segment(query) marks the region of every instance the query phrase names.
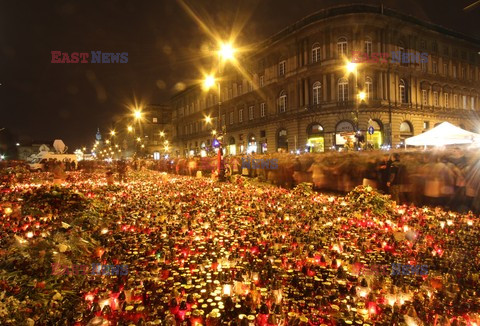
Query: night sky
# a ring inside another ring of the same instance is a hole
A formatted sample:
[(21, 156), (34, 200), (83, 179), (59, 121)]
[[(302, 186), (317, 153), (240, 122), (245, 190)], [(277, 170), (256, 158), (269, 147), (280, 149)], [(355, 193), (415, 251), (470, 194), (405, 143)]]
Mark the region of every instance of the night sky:
[[(177, 0), (161, 0), (123, 1), (105, 0), (99, 1), (77, 0), (45, 1), (1, 0), (0, 6), (0, 129), (5, 128), (23, 140), (45, 140), (62, 139), (72, 149), (93, 143), (97, 126), (105, 133), (115, 120), (127, 114), (127, 106), (135, 102), (166, 104), (180, 82), (189, 85), (201, 76), (200, 67), (208, 68), (210, 60), (204, 50), (214, 44), (210, 36), (202, 30)], [(231, 30), (241, 30), (236, 43), (246, 45), (260, 41), (313, 12), (335, 5), (347, 4), (353, 1), (325, 0), (184, 0), (210, 28), (227, 37)], [(388, 7), (446, 27), (480, 39), (480, 6), (466, 13), (463, 8), (475, 0), (391, 1), (354, 1), (354, 3), (383, 4)], [(74, 52), (128, 52), (128, 63), (122, 64), (51, 64), (51, 51)]]

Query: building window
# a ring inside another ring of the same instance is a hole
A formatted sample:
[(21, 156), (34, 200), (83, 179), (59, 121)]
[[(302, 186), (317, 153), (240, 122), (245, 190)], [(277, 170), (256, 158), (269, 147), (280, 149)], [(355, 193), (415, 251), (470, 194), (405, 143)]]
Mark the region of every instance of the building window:
[(443, 65), (443, 72), (445, 76), (448, 76), (448, 65), (449, 64), (445, 63)]
[(239, 109), (238, 113), (239, 111), (239, 123), (242, 123), (243, 121), (243, 109)]
[(319, 44), (317, 42), (312, 48), (312, 63), (315, 63), (320, 61), (321, 48)]
[(471, 100), (471, 109), (474, 110), (475, 110), (475, 99), (472, 95)]
[(341, 78), (338, 82), (338, 101), (348, 101), (348, 80), (345, 78)]
[(462, 68), (462, 74), (461, 78), (464, 79), (466, 78), (466, 68)]
[(426, 130), (428, 130), (430, 128), (430, 124), (429, 121), (424, 121), (423, 125), (423, 129)]
[(238, 87), (238, 96), (242, 95), (243, 93), (242, 84), (239, 84)]
[(279, 110), (280, 112), (284, 112), (286, 111), (287, 101), (287, 96), (284, 90), (280, 94), (278, 101)]
[(249, 109), (249, 120), (253, 120), (254, 118), (254, 106), (250, 106)]
[(454, 94), (453, 97), (453, 104), (454, 108), (458, 108), (458, 98), (457, 94)]
[(422, 72), (427, 72), (427, 62), (423, 60), (421, 62), (421, 68)]
[(399, 87), (400, 101), (402, 103), (408, 103), (407, 90), (405, 81), (402, 78), (399, 83)]
[(313, 105), (317, 105), (320, 103), (321, 95), (321, 83), (317, 81), (313, 85), (313, 102), (312, 100)]
[(449, 107), (449, 95), (448, 93), (444, 93), (444, 107), (447, 108)]
[(457, 68), (455, 64), (453, 67), (453, 71), (452, 72), (453, 74), (453, 78), (456, 78), (457, 76)]
[(364, 44), (364, 52), (369, 56), (367, 57), (371, 57), (372, 49), (372, 44), (371, 40), (366, 40)]
[(234, 122), (234, 113), (232, 110), (229, 114), (230, 117), (229, 118), (231, 126)]
[(264, 75), (260, 76), (260, 87), (263, 87), (264, 85), (264, 76), (262, 76)]
[(465, 95), (463, 95), (463, 109), (467, 109), (467, 96)]
[(347, 54), (348, 49), (347, 44), (347, 39), (343, 37), (337, 41), (337, 49), (338, 57), (346, 56)]
[(265, 103), (261, 103), (260, 106), (260, 115), (261, 117), (265, 117)]
[(426, 41), (425, 40), (421, 40), (420, 43), (420, 47), (422, 50), (426, 49)]
[(366, 99), (368, 100), (373, 98), (373, 83), (371, 78), (370, 77), (366, 77), (365, 81), (365, 85)]
[(248, 82), (248, 92), (254, 91), (253, 90), (253, 86), (251, 82)]
[(434, 107), (438, 107), (439, 105), (439, 99), (438, 92), (434, 91), (433, 93)]
[(428, 106), (428, 95), (427, 90), (422, 90), (422, 102), (423, 106)]
[(437, 72), (438, 69), (437, 68), (437, 63), (435, 60), (432, 64), (432, 70), (433, 74), (437, 74), (438, 70)]
[(221, 120), (223, 126), (227, 125), (226, 124), (226, 118), (225, 114), (222, 114), (222, 119), (221, 117), (222, 122)]
[(279, 63), (279, 76), (283, 76), (285, 75), (286, 61), (284, 60)]

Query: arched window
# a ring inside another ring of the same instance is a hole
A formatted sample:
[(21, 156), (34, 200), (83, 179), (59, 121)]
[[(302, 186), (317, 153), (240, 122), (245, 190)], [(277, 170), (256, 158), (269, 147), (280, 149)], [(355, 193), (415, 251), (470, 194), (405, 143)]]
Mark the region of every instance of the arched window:
[(286, 92), (282, 90), (279, 96), (278, 100), (278, 104), (279, 110), (280, 112), (284, 112), (286, 111), (287, 103), (287, 97)]
[(312, 123), (307, 129), (307, 135), (308, 135), (306, 147), (309, 152), (323, 152), (324, 150), (324, 129), (321, 125), (317, 123)]
[(403, 121), (400, 125), (400, 137), (404, 139), (409, 137), (413, 136), (413, 128), (410, 122), (408, 121)]
[(312, 47), (312, 63), (316, 63), (316, 62), (320, 61), (321, 57), (321, 48), (319, 44), (317, 43), (315, 43)]
[(337, 51), (338, 57), (346, 56), (347, 55), (348, 47), (347, 39), (344, 37), (342, 37), (338, 39), (337, 44)]
[(366, 99), (368, 100), (373, 98), (373, 83), (371, 77), (366, 77), (365, 82), (365, 87)]
[(321, 95), (321, 83), (317, 81), (313, 85), (313, 93), (312, 91), (313, 97), (313, 102), (312, 100), (313, 105), (317, 105), (320, 103)]
[(404, 80), (402, 79), (400, 79), (399, 86), (399, 90), (400, 102), (403, 103), (408, 103), (407, 90), (406, 84)]
[(348, 80), (345, 78), (340, 78), (338, 82), (338, 101), (348, 101)]

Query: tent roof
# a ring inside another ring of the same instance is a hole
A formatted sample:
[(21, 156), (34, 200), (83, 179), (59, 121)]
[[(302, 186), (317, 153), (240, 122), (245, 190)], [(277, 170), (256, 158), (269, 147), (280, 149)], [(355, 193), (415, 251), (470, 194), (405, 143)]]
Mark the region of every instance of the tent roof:
[(417, 146), (440, 146), (444, 145), (465, 144), (471, 144), (476, 141), (480, 140), (480, 135), (463, 129), (455, 126), (448, 122), (444, 122), (428, 131), (416, 136), (408, 138), (405, 141), (406, 145)]

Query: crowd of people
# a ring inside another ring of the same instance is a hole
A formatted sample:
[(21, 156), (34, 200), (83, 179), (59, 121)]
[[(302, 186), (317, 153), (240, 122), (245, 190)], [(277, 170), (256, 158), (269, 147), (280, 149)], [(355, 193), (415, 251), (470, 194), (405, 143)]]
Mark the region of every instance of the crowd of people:
[[(302, 183), (310, 183), (315, 190), (331, 193), (347, 193), (359, 185), (368, 185), (383, 193), (391, 195), (393, 200), (399, 203), (411, 203), (417, 205), (443, 206), (461, 212), (470, 210), (480, 213), (480, 153), (456, 148), (447, 151), (405, 151), (393, 152), (373, 151), (338, 153), (334, 152), (313, 154), (309, 153), (298, 155), (285, 153), (267, 154), (254, 154), (239, 156), (227, 156), (221, 164), (227, 178), (236, 175), (241, 175), (285, 188), (291, 188)], [(103, 161), (80, 161), (77, 169), (89, 173), (104, 171), (109, 176), (108, 180), (113, 183), (115, 173), (121, 181), (126, 181), (128, 170), (150, 169), (180, 175), (216, 177), (217, 171), (217, 157), (208, 157), (172, 158), (157, 160), (134, 159), (109, 162)], [(63, 179), (65, 171), (74, 171), (74, 167), (52, 162), (47, 171), (53, 172), (54, 179)], [(273, 160), (279, 163), (274, 167), (266, 168), (260, 164), (249, 164), (257, 159), (262, 161)]]
[[(283, 187), (290, 188), (303, 182), (312, 183), (315, 189), (335, 193), (347, 193), (358, 185), (369, 185), (380, 191), (391, 195), (393, 199), (400, 203), (439, 205), (462, 211), (471, 209), (480, 212), (480, 153), (455, 148), (448, 151), (433, 152), (421, 151), (406, 151), (387, 153), (380, 151), (338, 153), (304, 154), (300, 155), (288, 154), (276, 154), (229, 156), (225, 158), (225, 170), (227, 175), (240, 174)], [(149, 168), (170, 173), (195, 176), (199, 170), (204, 177), (217, 172), (217, 157), (192, 157), (153, 161), (146, 163)], [(272, 169), (242, 165), (247, 159), (278, 160), (278, 168)]]

